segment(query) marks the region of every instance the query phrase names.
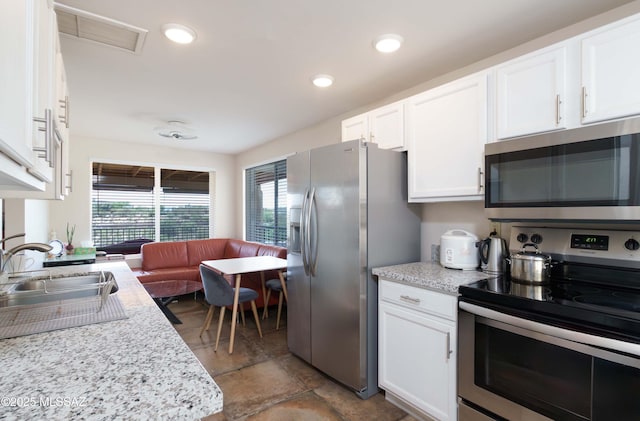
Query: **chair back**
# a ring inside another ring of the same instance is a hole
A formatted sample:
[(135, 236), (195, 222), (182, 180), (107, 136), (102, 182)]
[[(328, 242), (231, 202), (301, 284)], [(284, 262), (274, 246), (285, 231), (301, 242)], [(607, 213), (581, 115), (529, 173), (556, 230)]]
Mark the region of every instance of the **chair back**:
[(228, 306), (233, 304), (234, 296), (234, 290), (223, 276), (205, 265), (201, 265), (199, 267), (205, 294), (205, 298), (208, 303), (215, 306)]

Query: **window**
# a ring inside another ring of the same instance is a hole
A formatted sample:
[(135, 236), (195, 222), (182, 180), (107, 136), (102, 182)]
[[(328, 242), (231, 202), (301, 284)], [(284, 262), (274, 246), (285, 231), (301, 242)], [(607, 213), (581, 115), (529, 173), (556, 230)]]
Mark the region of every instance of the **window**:
[(286, 203), (287, 188), (286, 171), (286, 159), (275, 162), (250, 168), (245, 171), (246, 183), (246, 198), (245, 202), (246, 210), (246, 240), (253, 241), (286, 247), (287, 243), (286, 220), (287, 216)]
[(209, 174), (205, 172), (198, 172), (161, 169), (161, 176), (160, 213), (160, 241), (168, 241), (209, 238)]
[(205, 238), (209, 238), (209, 173), (183, 170), (172, 170), (141, 166), (93, 163), (92, 201), (92, 237), (97, 248), (129, 240), (144, 239), (167, 241)]

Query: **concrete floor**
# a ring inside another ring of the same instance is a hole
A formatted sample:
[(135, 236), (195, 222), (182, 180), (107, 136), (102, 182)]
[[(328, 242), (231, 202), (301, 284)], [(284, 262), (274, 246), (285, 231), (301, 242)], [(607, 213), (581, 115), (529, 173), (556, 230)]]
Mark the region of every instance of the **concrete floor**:
[(275, 331), (276, 317), (276, 307), (270, 308), (269, 318), (261, 321), (263, 339), (259, 337), (251, 311), (246, 311), (246, 326), (239, 325), (237, 329), (233, 355), (228, 354), (230, 323), (230, 310), (227, 314), (218, 351), (214, 352), (216, 324), (219, 313), (217, 309), (210, 329), (199, 338), (199, 331), (205, 318), (207, 308), (200, 295), (195, 301), (192, 294), (170, 304), (171, 309), (184, 324), (173, 325), (177, 331), (223, 391), (224, 399), (224, 412), (204, 418), (208, 421), (245, 420), (325, 420), (348, 421), (364, 420), (389, 421), (414, 421), (415, 419), (386, 401), (382, 392), (366, 400), (361, 400), (350, 390), (335, 382), (289, 352), (287, 346), (285, 313), (279, 330)]

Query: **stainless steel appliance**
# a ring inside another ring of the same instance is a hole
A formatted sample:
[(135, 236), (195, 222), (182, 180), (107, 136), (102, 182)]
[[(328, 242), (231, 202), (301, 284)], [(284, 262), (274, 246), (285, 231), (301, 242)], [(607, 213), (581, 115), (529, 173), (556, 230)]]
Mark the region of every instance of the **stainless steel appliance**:
[(372, 278), (371, 268), (420, 260), (420, 215), (418, 209), (407, 203), (406, 169), (406, 154), (378, 149), (376, 145), (357, 140), (328, 146), (297, 154), (287, 159), (288, 209), (289, 218), (287, 334), (291, 352), (352, 389), (363, 399), (377, 393), (377, 285)]
[(550, 133), (507, 141), (491, 143), (485, 146), (485, 212), (491, 220), (516, 221), (572, 220), (577, 221), (630, 221), (640, 219), (640, 117), (587, 127)]
[(460, 420), (500, 419), (519, 420), (640, 420), (640, 254), (640, 232), (584, 229), (525, 227), (516, 226), (511, 229), (510, 247), (515, 250), (533, 237), (540, 248), (554, 259), (549, 282), (542, 285), (518, 282), (506, 276), (491, 278), (460, 288), (459, 315), (459, 363), (458, 370)]
[(482, 270), (490, 274), (501, 274), (505, 272), (507, 267), (506, 260), (508, 253), (507, 245), (505, 240), (493, 233), (487, 238), (481, 241), (478, 249)]

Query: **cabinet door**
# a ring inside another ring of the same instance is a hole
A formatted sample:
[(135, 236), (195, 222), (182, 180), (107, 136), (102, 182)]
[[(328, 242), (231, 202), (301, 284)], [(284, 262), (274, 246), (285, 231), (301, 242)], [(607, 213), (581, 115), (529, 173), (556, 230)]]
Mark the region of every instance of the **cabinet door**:
[(33, 69), (34, 47), (33, 35), (35, 10), (33, 1), (17, 0), (3, 1), (2, 12), (0, 16), (0, 54), (3, 58), (3, 63), (0, 67), (0, 84), (1, 88), (0, 103), (0, 151), (25, 167), (32, 167), (34, 158), (31, 146), (31, 135), (32, 129), (31, 118), (33, 103), (33, 83), (34, 73)]
[(482, 199), (481, 174), (484, 146), (487, 140), (487, 84), (488, 74), (483, 72), (428, 91), (410, 98), (408, 108), (408, 169), (409, 201), (418, 202), (423, 201), (478, 200)]
[(369, 127), (368, 114), (364, 113), (350, 118), (342, 121), (342, 141), (344, 142), (357, 139), (369, 140)]
[(566, 118), (564, 118), (564, 103), (566, 99), (566, 74), (567, 46), (559, 46), (547, 49), (511, 61), (496, 68), (497, 138), (501, 139), (566, 128)]
[(404, 101), (399, 101), (376, 109), (369, 112), (369, 119), (371, 135), (370, 141), (378, 144), (379, 148), (384, 149), (403, 149), (405, 146), (404, 123)]
[(582, 122), (587, 123), (640, 114), (640, 67), (640, 16), (634, 16), (593, 32), (582, 39), (582, 75), (583, 97)]
[(441, 319), (428, 317), (424, 314), (381, 301), (379, 307), (379, 382), (380, 387), (394, 394), (438, 420), (455, 420), (457, 416), (456, 405), (456, 333), (455, 324)]
[[(31, 132), (32, 139), (31, 143), (35, 154), (32, 167), (28, 170), (38, 178), (48, 183), (53, 182), (53, 169), (56, 151), (53, 123), (54, 103), (56, 96), (55, 85), (56, 63), (56, 49), (57, 29), (54, 12), (51, 5), (46, 0), (34, 0), (35, 15), (34, 36), (34, 78), (33, 83), (34, 91), (33, 106), (30, 120), (36, 119), (45, 121), (30, 121), (34, 128)], [(51, 113), (51, 117), (47, 117), (47, 113)]]

